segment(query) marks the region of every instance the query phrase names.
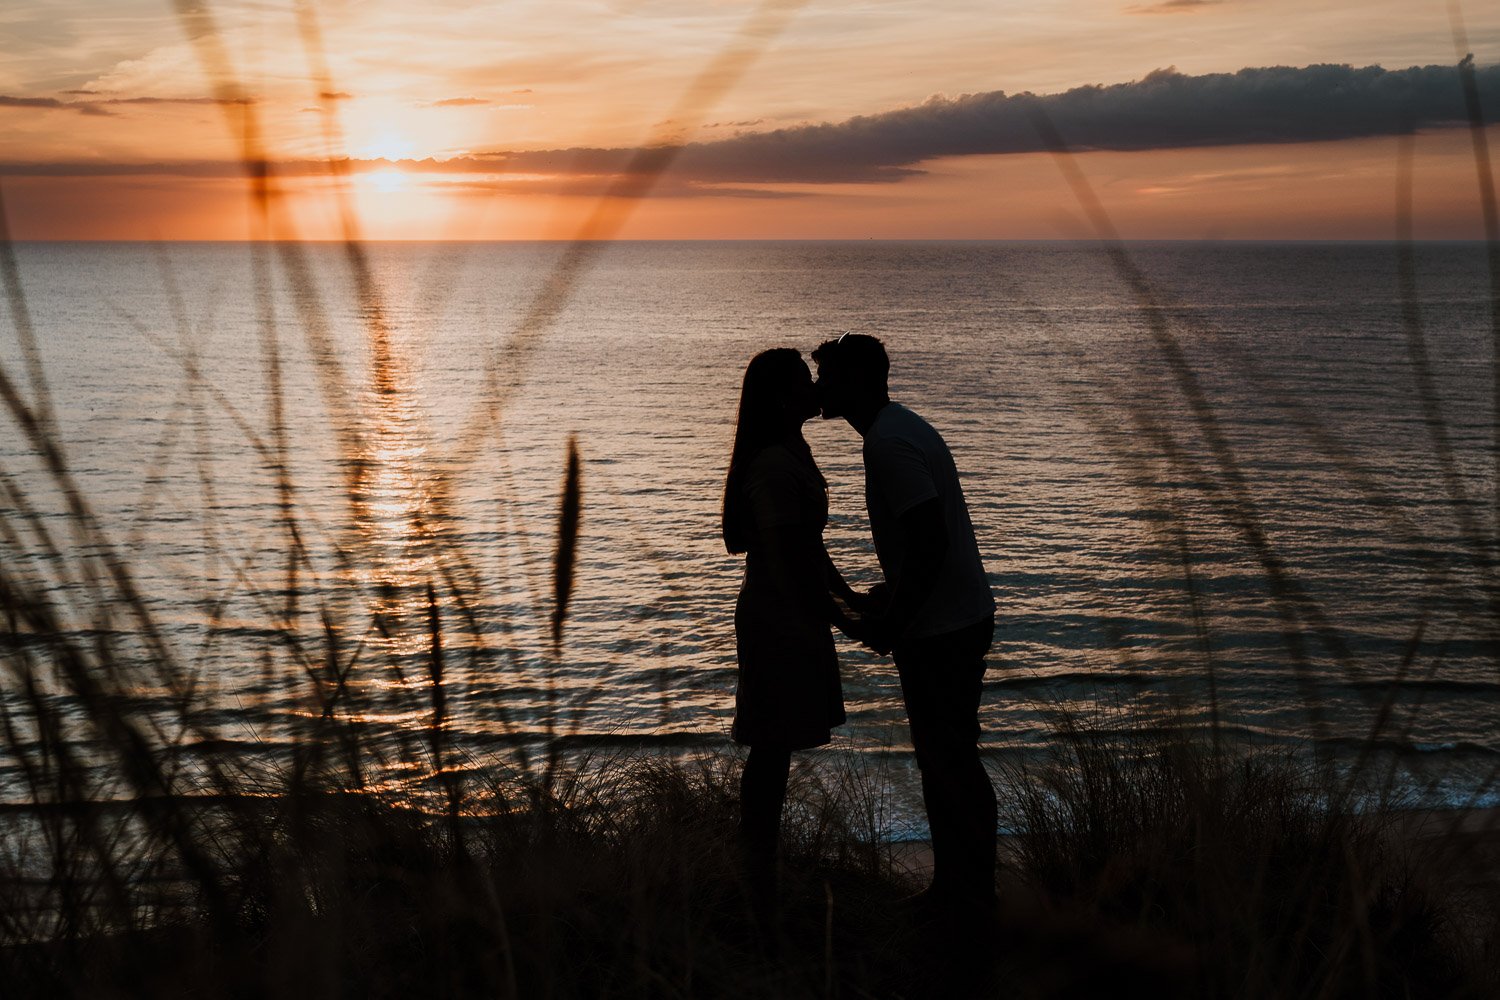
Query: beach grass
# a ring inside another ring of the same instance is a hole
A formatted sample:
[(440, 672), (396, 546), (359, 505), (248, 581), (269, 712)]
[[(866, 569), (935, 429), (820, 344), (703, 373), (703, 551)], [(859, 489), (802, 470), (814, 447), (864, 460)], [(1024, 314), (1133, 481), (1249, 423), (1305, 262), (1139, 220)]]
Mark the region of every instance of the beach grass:
[(1013, 843), (1020, 877), (1050, 898), (1067, 900), (1103, 923), (1154, 931), (1191, 967), (1194, 996), (1483, 996), (1496, 987), (1491, 957), (1496, 915), (1494, 890), (1456, 885), (1396, 811), (1380, 806), (1354, 811), (1329, 773), (1284, 751), (1229, 752), (1157, 727), (1121, 741), (1116, 729), (1107, 737), (1067, 720), (1062, 750), (1049, 767), (1014, 766), (1006, 783), (1021, 830)]
[[(339, 787), (342, 776), (308, 770), (277, 785), (263, 780), (237, 798), (189, 796), (43, 810), (38, 825), (62, 851), (45, 880), (10, 874), (0, 882), (0, 968), (10, 996), (889, 996), (1050, 996), (1129, 995), (1271, 997), (1448, 997), (1493, 995), (1496, 893), (1454, 883), (1422, 840), (1404, 834), (1392, 813), (1340, 811), (1316, 772), (1287, 756), (1225, 753), (1162, 730), (1127, 743), (1077, 725), (1056, 760), (1006, 771), (999, 785), (1022, 829), (1002, 841), (1001, 910), (992, 921), (907, 911), (899, 900), (922, 882), (858, 821), (860, 795), (877, 794), (853, 768), (802, 768), (794, 779), (777, 886), (768, 898), (764, 871), (743, 863), (735, 838), (737, 761), (730, 755), (686, 763), (657, 756), (616, 758), (585, 774), (466, 787), (456, 811), (424, 811)], [(89, 852), (86, 831), (113, 828), (109, 813), (160, 833), (151, 846), (123, 837)]]

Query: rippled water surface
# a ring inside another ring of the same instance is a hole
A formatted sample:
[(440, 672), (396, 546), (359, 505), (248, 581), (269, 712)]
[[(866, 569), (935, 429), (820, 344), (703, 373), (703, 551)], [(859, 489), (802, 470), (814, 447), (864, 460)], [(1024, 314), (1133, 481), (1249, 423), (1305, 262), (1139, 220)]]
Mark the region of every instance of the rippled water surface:
[[(1490, 319), (1483, 249), (1459, 244), (1418, 248), (1417, 299), (1404, 314), (1393, 247), (1380, 245), (1129, 245), (1155, 299), (1143, 302), (1099, 249), (1067, 244), (617, 243), (576, 262), (561, 245), (370, 245), (365, 282), (338, 246), (28, 244), (17, 253), (67, 465), (130, 572), (214, 748), (261, 752), (284, 743), (333, 691), (355, 723), (394, 732), (428, 722), (434, 635), (442, 649), (448, 731), (480, 761), (557, 741), (571, 754), (634, 746), (726, 747), (734, 681), (732, 610), (740, 566), (718, 541), (717, 514), (741, 371), (756, 350), (788, 344), (805, 350), (850, 327), (880, 335), (893, 358), (892, 394), (930, 419), (954, 449), (1000, 609), (982, 718), (992, 760), (1045, 749), (1059, 710), (1177, 708), (1187, 724), (1252, 739), (1351, 758), (1378, 727), (1374, 752), (1420, 802), (1457, 802), (1483, 788), (1500, 751), (1500, 677), (1481, 569), (1495, 535)], [(0, 454), (7, 477), (5, 571), (57, 603), (69, 628), (150, 659), (141, 619), (89, 574), (86, 544), (70, 533), (66, 503), (31, 443), (8, 422)], [(890, 664), (840, 641), (850, 721), (835, 746), (889, 764), (897, 788), (909, 787), (899, 690)], [(858, 437), (846, 424), (813, 422), (806, 433), (831, 486), (830, 551), (857, 586), (877, 579), (864, 516)], [(556, 517), (569, 437), (582, 455), (583, 513), (575, 592), (559, 647), (549, 638)], [(25, 386), (25, 351), (8, 322), (0, 352), (10, 376)], [(135, 692), (147, 705), (176, 706), (167, 682)]]

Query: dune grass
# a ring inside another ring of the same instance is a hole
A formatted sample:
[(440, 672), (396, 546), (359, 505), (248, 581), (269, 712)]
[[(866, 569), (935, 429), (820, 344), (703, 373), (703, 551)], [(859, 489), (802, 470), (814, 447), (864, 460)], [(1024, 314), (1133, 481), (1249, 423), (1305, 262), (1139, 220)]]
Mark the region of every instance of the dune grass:
[[(1056, 760), (1007, 770), (999, 785), (1022, 829), (1002, 846), (1002, 910), (992, 922), (907, 912), (898, 900), (920, 884), (858, 818), (877, 789), (852, 768), (802, 768), (794, 777), (778, 885), (768, 904), (762, 872), (745, 866), (736, 847), (736, 760), (625, 757), (542, 784), (519, 779), (466, 788), (455, 812), (423, 811), (338, 787), (345, 776), (308, 769), (280, 786), (262, 780), (239, 797), (138, 799), (117, 807), (144, 827), (179, 830), (182, 837), (97, 851), (87, 866), (55, 865), (44, 885), (9, 872), (0, 882), (0, 971), (10, 996), (882, 996), (1015, 996), (1436, 997), (1493, 995), (1495, 896), (1460, 893), (1381, 814), (1339, 811), (1316, 774), (1289, 757), (1224, 753), (1161, 729), (1123, 744), (1075, 725)], [(81, 806), (43, 813), (47, 838), (78, 848), (84, 828), (109, 822)]]
[[(0, 971), (12, 996), (188, 995), (513, 996), (824, 996), (831, 984), (866, 995), (906, 982), (924, 961), (898, 945), (892, 901), (909, 887), (889, 869), (887, 852), (847, 824), (848, 802), (801, 776), (788, 829), (780, 890), (769, 912), (736, 850), (733, 765), (720, 759), (693, 766), (657, 759), (617, 760), (591, 778), (557, 782), (551, 792), (525, 782), (469, 793), (456, 822), (305, 779), (301, 785), (233, 804), (175, 799), (153, 806), (191, 828), (203, 864), (192, 874), (162, 856), (156, 871), (171, 884), (146, 884), (125, 870), (93, 870), (86, 885), (52, 885), (24, 900), (39, 915), (29, 934), (16, 927), (0, 938)], [(0, 902), (14, 917), (28, 888), (14, 877), (0, 884)], [(89, 894), (100, 879), (119, 884), (117, 898)], [(46, 820), (63, 836), (78, 818), (57, 814)]]
[(1162, 951), (1179, 955), (1193, 995), (1264, 997), (1484, 996), (1500, 985), (1492, 956), (1497, 914), (1495, 893), (1468, 893), (1455, 885), (1393, 810), (1382, 807), (1352, 812), (1328, 773), (1284, 752), (1247, 753), (1214, 748), (1163, 728), (1140, 731), (1124, 741), (1066, 723), (1065, 749), (1049, 768), (1015, 767), (1006, 783), (1021, 830), (1013, 844), (1021, 878), (1051, 898), (1066, 900), (1100, 922), (1159, 934)]

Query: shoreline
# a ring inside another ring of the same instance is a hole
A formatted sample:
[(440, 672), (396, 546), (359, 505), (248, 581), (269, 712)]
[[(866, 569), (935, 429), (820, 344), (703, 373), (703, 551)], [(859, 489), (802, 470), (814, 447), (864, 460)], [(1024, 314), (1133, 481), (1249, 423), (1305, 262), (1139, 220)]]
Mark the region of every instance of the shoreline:
[[(1470, 808), (1390, 810), (1384, 815), (1389, 821), (1387, 832), (1393, 843), (1420, 850), (1448, 874), (1466, 874), (1471, 888), (1481, 888), (1500, 893), (1500, 807), (1486, 806)], [(933, 850), (929, 837), (887, 841), (891, 850), (893, 870), (906, 877), (930, 876), (933, 868)], [(1003, 868), (1006, 855), (1013, 849), (1018, 833), (1008, 832), (997, 835), (998, 854)], [(1475, 860), (1487, 861), (1485, 865), (1468, 867), (1466, 873), (1449, 870), (1454, 862), (1465, 863)]]

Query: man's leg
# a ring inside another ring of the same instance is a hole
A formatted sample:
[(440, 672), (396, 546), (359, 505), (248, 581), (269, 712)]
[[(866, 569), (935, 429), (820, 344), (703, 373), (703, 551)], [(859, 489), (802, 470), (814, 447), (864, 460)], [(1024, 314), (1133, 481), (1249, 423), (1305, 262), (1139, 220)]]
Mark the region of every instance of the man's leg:
[[(955, 810), (958, 814), (957, 824), (961, 830), (960, 877), (986, 900), (993, 898), (995, 882), (998, 811), (996, 795), (988, 772), (979, 757), (977, 742), (959, 748), (954, 767), (955, 781)], [(972, 704), (976, 718), (982, 689), (982, 666), (974, 673)]]
[(997, 816), (996, 799), (990, 779), (978, 756), (978, 709), (981, 697), (984, 660), (993, 626), (988, 622), (956, 632), (921, 640), (895, 651), (933, 839), (934, 892), (987, 900), (993, 897)]

